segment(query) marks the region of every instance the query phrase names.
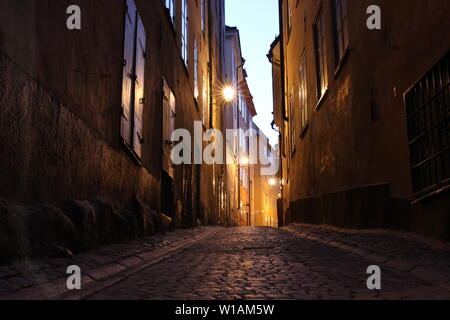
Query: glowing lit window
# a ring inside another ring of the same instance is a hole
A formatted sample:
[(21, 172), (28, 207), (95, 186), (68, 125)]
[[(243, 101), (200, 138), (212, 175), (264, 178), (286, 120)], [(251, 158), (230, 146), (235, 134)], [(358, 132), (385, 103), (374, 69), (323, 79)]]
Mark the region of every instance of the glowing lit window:
[(327, 68), (326, 47), (326, 43), (324, 31), (324, 24), (323, 9), (319, 13), (316, 21), (314, 24), (314, 39), (315, 47), (316, 65), (317, 87), (318, 100), (320, 100), (325, 93), (328, 87), (328, 75)]

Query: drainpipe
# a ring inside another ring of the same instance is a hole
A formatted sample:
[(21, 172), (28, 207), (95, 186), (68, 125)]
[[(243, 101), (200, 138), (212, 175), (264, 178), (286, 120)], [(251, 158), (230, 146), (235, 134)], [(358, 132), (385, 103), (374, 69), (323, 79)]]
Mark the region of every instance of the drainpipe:
[[(208, 42), (208, 73), (209, 71), (208, 79), (209, 77), (208, 85), (209, 95), (208, 118), (207, 120), (210, 127), (213, 123), (213, 102), (214, 104), (212, 91), (213, 73), (213, 67), (211, 58), (212, 56), (212, 43), (213, 45), (212, 36), (212, 14), (213, 16), (212, 9), (212, 2), (206, 1), (204, 5), (208, 6), (208, 28), (207, 32)], [(212, 218), (216, 213), (209, 212), (208, 222), (216, 225), (217, 221), (212, 222)], [(214, 199), (214, 203), (213, 207), (216, 212), (217, 199)], [(215, 179), (215, 171), (213, 167), (213, 179)], [(215, 194), (214, 189), (212, 194)]]
[[(286, 76), (285, 67), (285, 39), (284, 32), (283, 9), (283, 0), (279, 0), (279, 14), (280, 48), (280, 53), (281, 75), (282, 105), (282, 118), (283, 122), (288, 120), (286, 113), (286, 93), (285, 74)], [(281, 196), (282, 218), (281, 225), (284, 226), (286, 221), (284, 203), (284, 186), (282, 181), (281, 188)], [(281, 175), (283, 181), (283, 155), (280, 149), (280, 160), (281, 164), (280, 169), (282, 170)], [(281, 132), (284, 130), (284, 122), (281, 129), (279, 128)], [(281, 142), (284, 144), (285, 139)], [(280, 134), (280, 141), (281, 139), (282, 136)], [(279, 223), (280, 226), (280, 220)]]
[(279, 15), (280, 49), (280, 56), (281, 72), (281, 76), (282, 104), (282, 117), (284, 121), (288, 121), (288, 118), (286, 116), (286, 99), (285, 70), (285, 49), (284, 51), (285, 45), (284, 29), (283, 14), (283, 0), (279, 0)]

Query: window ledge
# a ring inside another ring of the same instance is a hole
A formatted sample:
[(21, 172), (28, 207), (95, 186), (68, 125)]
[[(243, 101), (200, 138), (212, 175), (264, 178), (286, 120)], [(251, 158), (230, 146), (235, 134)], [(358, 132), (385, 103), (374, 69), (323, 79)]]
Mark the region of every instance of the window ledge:
[(201, 116), (200, 113), (200, 111), (199, 98), (194, 96), (194, 103), (199, 116)]
[(125, 151), (129, 157), (133, 160), (138, 167), (143, 167), (143, 164), (141, 160), (137, 155), (131, 148), (123, 139), (122, 136), (121, 138)]
[(336, 68), (333, 76), (333, 80), (336, 80), (339, 76), (342, 70), (345, 66), (348, 59), (349, 53), (350, 55), (350, 50), (351, 49), (347, 48), (342, 58)]
[(303, 128), (301, 132), (300, 137), (301, 138), (303, 139), (305, 137), (309, 127), (309, 122), (307, 122)]
[(319, 111), (321, 107), (326, 100), (329, 94), (329, 89), (327, 88), (325, 92), (321, 97), (318, 102), (315, 108), (316, 111)]
[(163, 4), (164, 9), (165, 13), (165, 15), (171, 26), (171, 31), (172, 31), (175, 38), (177, 37), (177, 33), (175, 27), (175, 23), (170, 15), (170, 10)]
[(188, 67), (189, 66), (188, 63), (190, 62), (185, 62), (185, 61), (180, 53), (180, 58), (185, 72), (189, 79), (190, 77), (190, 75)]
[(439, 189), (431, 192), (422, 196), (415, 200), (411, 202), (411, 205), (414, 205), (425, 201), (438, 195), (442, 193), (450, 190), (450, 185), (449, 185), (442, 187)]

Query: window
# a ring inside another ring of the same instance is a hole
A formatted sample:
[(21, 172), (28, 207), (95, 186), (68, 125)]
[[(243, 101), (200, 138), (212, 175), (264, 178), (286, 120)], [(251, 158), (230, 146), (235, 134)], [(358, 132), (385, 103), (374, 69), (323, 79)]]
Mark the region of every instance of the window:
[(287, 157), (288, 151), (289, 140), (288, 123), (287, 121), (283, 121), (283, 138), (282, 149), (282, 153), (284, 157)]
[(431, 192), (437, 190), (450, 184), (450, 94), (449, 90), (450, 80), (450, 52), (447, 52), (446, 56), (436, 65), (415, 85), (406, 93), (405, 98), (409, 139), (409, 143), (412, 172), (413, 187), (415, 194), (419, 197)]
[(198, 62), (198, 44), (196, 39), (194, 42), (194, 97), (197, 101), (199, 96), (198, 75), (198, 67), (199, 69)]
[(286, 162), (286, 175), (285, 173), (286, 179), (286, 183), (289, 183), (290, 179), (289, 173), (290, 171), (291, 157), (289, 153), (290, 147), (289, 145), (291, 140), (290, 138), (289, 127), (289, 123), (288, 121), (284, 121), (284, 134), (285, 132), (284, 139), (284, 143)]
[(244, 139), (245, 141), (245, 135), (243, 131), (241, 130), (238, 131), (239, 137), (239, 148), (241, 152), (245, 152), (245, 144)]
[(169, 15), (173, 25), (175, 24), (175, 0), (163, 0), (165, 1), (165, 5), (169, 12)]
[(122, 87), (122, 102), (121, 133), (122, 139), (139, 159), (142, 155), (142, 146), (144, 142), (143, 138), (142, 129), (143, 105), (145, 104), (144, 89), (146, 46), (146, 33), (134, 2), (133, 0), (127, 0), (124, 40), (124, 51)]
[(288, 33), (290, 34), (292, 27), (292, 9), (291, 0), (289, 0), (287, 1), (288, 9)]
[(262, 152), (264, 156), (264, 157), (268, 158), (268, 150), (267, 145), (264, 145), (263, 149), (262, 147)]
[(344, 57), (349, 44), (348, 30), (347, 13), (347, 0), (333, 0), (334, 22), (334, 47), (335, 63), (335, 67), (338, 68), (341, 62)]
[(162, 168), (170, 177), (174, 178), (174, 165), (171, 160), (171, 155), (173, 146), (171, 137), (175, 129), (176, 107), (176, 100), (174, 95), (170, 88), (165, 79), (163, 79), (163, 143), (163, 147)]
[(242, 98), (240, 90), (238, 88), (237, 98), (238, 108), (241, 115), (242, 115)]
[(326, 54), (326, 44), (323, 26), (324, 26), (323, 15), (322, 8), (319, 13), (316, 21), (314, 25), (314, 39), (315, 45), (316, 65), (317, 83), (317, 87), (318, 101), (322, 98), (326, 92), (328, 85), (327, 63)]
[(299, 108), (301, 115), (301, 121), (302, 131), (306, 128), (308, 121), (308, 112), (307, 93), (307, 89), (306, 66), (306, 51), (304, 51), (301, 60), (299, 72)]
[(188, 35), (188, 0), (182, 0), (182, 28), (181, 43), (182, 57), (184, 61), (186, 66), (188, 66), (188, 40), (189, 42)]
[(244, 123), (247, 123), (248, 113), (248, 111), (247, 106), (244, 95), (243, 97), (242, 95), (241, 100), (241, 113)]
[(203, 34), (205, 32), (206, 20), (206, 7), (205, 0), (201, 0), (201, 26)]
[(203, 124), (206, 128), (208, 124), (209, 112), (209, 102), (208, 83), (207, 83), (205, 75), (203, 73), (202, 90), (202, 109), (203, 107), (202, 114), (202, 118)]
[(289, 120), (290, 126), (290, 133), (289, 131), (291, 142), (290, 140), (291, 145), (290, 152), (291, 150), (291, 155), (293, 155), (295, 151), (296, 147), (296, 131), (295, 110), (295, 100), (294, 87), (292, 87), (292, 88), (289, 100), (289, 108), (290, 116)]

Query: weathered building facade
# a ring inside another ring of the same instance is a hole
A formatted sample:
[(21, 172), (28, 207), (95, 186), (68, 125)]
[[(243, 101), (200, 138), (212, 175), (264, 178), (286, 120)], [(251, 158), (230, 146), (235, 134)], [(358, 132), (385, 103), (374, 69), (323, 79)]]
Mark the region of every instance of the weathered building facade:
[[(278, 192), (265, 192), (266, 188), (267, 178), (261, 174), (262, 165), (260, 155), (260, 148), (264, 147), (268, 150), (272, 150), (266, 137), (254, 123), (253, 119), (257, 114), (253, 99), (247, 80), (248, 75), (245, 69), (245, 60), (242, 54), (239, 30), (235, 27), (226, 26), (226, 32), (225, 51), (226, 63), (224, 88), (231, 88), (234, 96), (224, 106), (224, 130), (231, 130), (232, 134), (227, 134), (225, 149), (227, 153), (227, 190), (231, 220), (233, 225), (244, 226), (253, 226), (257, 225), (276, 226), (267, 214), (267, 221), (261, 215), (265, 206), (269, 209), (272, 200), (276, 201)], [(260, 137), (263, 142), (260, 146), (259, 142)], [(276, 217), (276, 210), (272, 210)], [(275, 190), (270, 188), (266, 190)]]
[(257, 147), (258, 157), (265, 159), (250, 165), (250, 196), (251, 194), (250, 216), (251, 226), (279, 227), (277, 203), (281, 197), (280, 190), (280, 182), (278, 172), (274, 174), (265, 174), (264, 169), (269, 167), (274, 164), (267, 165), (267, 162), (273, 161), (277, 162), (279, 157), (276, 150), (271, 146), (268, 139), (255, 123), (252, 122), (251, 127), (260, 142)]
[[(429, 236), (450, 239), (450, 207), (449, 182), (450, 176), (449, 121), (449, 65), (450, 23), (448, 17), (450, 6), (446, 0), (426, 1), (371, 1), (349, 0), (317, 1), (280, 0), (281, 34), (272, 46), (269, 56), (273, 66), (274, 82), (274, 108), (275, 122), (281, 133), (280, 143), (283, 160), (282, 217), (285, 223), (296, 221), (337, 225), (342, 227), (371, 228), (385, 227), (409, 230)], [(367, 8), (375, 4), (381, 11), (381, 30), (370, 30), (366, 24), (373, 12)]]
[[(192, 226), (199, 223), (212, 224), (221, 223), (218, 208), (220, 192), (217, 181), (223, 171), (222, 167), (193, 164), (174, 166), (170, 157), (173, 144), (170, 140), (174, 129), (183, 128), (194, 134), (195, 122), (200, 123), (201, 134), (210, 128), (222, 128), (220, 99), (216, 97), (222, 82), (225, 21), (223, 0), (119, 0), (97, 1), (79, 0), (10, 1), (0, 1), (0, 132), (2, 137), (0, 147), (0, 196), (13, 203), (24, 205), (44, 203), (62, 207), (67, 199), (91, 200), (100, 198), (120, 213), (130, 209), (136, 201), (171, 218), (174, 226)], [(66, 23), (74, 12), (67, 9), (75, 4), (81, 10), (80, 29), (70, 29)]]
[(233, 134), (226, 134), (227, 169), (228, 185), (228, 193), (230, 197), (230, 212), (232, 219), (234, 225), (242, 226), (246, 226), (250, 224), (248, 211), (249, 197), (249, 191), (245, 182), (248, 181), (247, 164), (248, 154), (245, 134), (248, 129), (249, 112), (247, 106), (248, 102), (252, 103), (252, 98), (248, 91), (248, 87), (246, 82), (245, 60), (242, 54), (239, 30), (235, 27), (230, 27), (226, 26), (226, 33), (225, 49), (226, 65), (224, 90), (229, 90), (234, 94), (226, 103), (223, 111), (224, 117), (224, 128)]

